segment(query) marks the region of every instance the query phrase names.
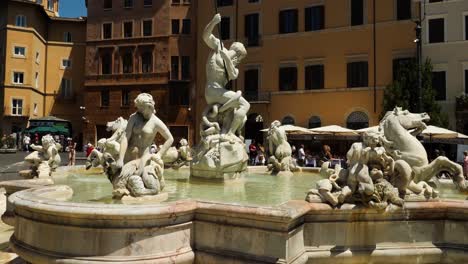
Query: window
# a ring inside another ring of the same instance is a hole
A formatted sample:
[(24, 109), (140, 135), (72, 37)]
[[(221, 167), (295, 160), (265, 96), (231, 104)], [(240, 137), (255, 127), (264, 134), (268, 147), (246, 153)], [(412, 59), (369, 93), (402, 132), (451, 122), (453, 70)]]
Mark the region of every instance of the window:
[(66, 69), (67, 68), (71, 68), (72, 66), (72, 61), (69, 59), (62, 59), (62, 65), (61, 63), (62, 68)]
[(444, 42), (445, 40), (445, 25), (444, 18), (437, 18), (433, 19), (429, 19), (428, 21), (429, 29), (429, 43), (437, 43)]
[(23, 84), (24, 82), (24, 73), (22, 72), (13, 72), (13, 84)]
[(305, 9), (305, 31), (312, 31), (324, 29), (325, 20), (324, 15), (324, 7), (325, 6), (321, 5), (320, 6), (316, 6), (310, 7)]
[(171, 79), (174, 80), (178, 80), (179, 78), (179, 57), (177, 56), (172, 56), (171, 59)]
[(36, 50), (35, 62), (38, 63), (40, 62), (40, 53), (37, 51)]
[(281, 125), (288, 125), (286, 124), (293, 125), (295, 124), (295, 122), (294, 118), (290, 116), (287, 116), (283, 118), (281, 123), (283, 124)]
[(468, 15), (466, 15), (465, 17), (464, 15), (465, 30), (465, 34), (464, 39), (467, 40), (468, 40)]
[(124, 8), (132, 8), (133, 6), (133, 0), (124, 0)]
[(103, 8), (106, 9), (112, 9), (112, 0), (104, 0), (104, 3)]
[(443, 2), (443, 0), (429, 0), (429, 4), (430, 3)]
[(250, 14), (245, 16), (245, 36), (247, 39), (247, 45), (250, 46), (259, 46), (259, 14)]
[(14, 115), (22, 115), (23, 113), (23, 100), (21, 99), (12, 99), (12, 110), (11, 114)]
[(112, 37), (112, 23), (104, 23), (102, 27), (102, 38), (105, 39), (111, 39)]
[(179, 30), (180, 26), (179, 23), (180, 23), (178, 19), (172, 19), (171, 23), (172, 27), (172, 34), (179, 34)]
[(288, 91), (297, 90), (297, 68), (294, 66), (290, 67), (281, 67), (279, 70), (279, 90), (282, 91)]
[(221, 40), (226, 40), (230, 39), (230, 17), (222, 17), (221, 21), (219, 27), (220, 25), (220, 30)]
[(181, 59), (181, 70), (182, 78), (183, 80), (187, 80), (190, 79), (190, 57), (188, 56), (182, 56)]
[(64, 42), (70, 42), (68, 43), (72, 42), (72, 36), (71, 32), (64, 32)]
[(112, 74), (112, 58), (111, 54), (107, 53), (108, 54), (104, 54), (101, 59), (101, 73), (104, 74)]
[(123, 24), (124, 30), (124, 38), (131, 38), (133, 35), (133, 22), (131, 21), (127, 22), (124, 22), (124, 26)]
[(61, 82), (61, 88), (60, 93), (62, 98), (67, 99), (73, 98), (71, 97), (73, 96), (72, 89), (72, 80), (63, 78)]
[(14, 55), (17, 57), (25, 57), (25, 53), (26, 49), (25, 47), (15, 46), (14, 49)]
[(126, 52), (123, 56), (123, 73), (132, 73), (133, 71), (133, 60), (132, 53), (128, 52)]
[(412, 63), (414, 59), (412, 58), (399, 58), (393, 60), (393, 80), (397, 80), (399, 79), (400, 71), (404, 70), (405, 69)]
[(279, 33), (282, 34), (297, 32), (298, 30), (298, 10), (296, 9), (293, 9), (289, 10), (284, 10), (280, 11), (279, 16)]
[(182, 26), (182, 34), (190, 34), (191, 32), (191, 20), (189, 19), (183, 19)]
[(19, 27), (26, 27), (27, 25), (26, 20), (26, 16), (22, 15), (17, 15), (15, 19), (15, 25)]
[(369, 127), (369, 119), (366, 113), (359, 111), (355, 111), (348, 116), (347, 121), (347, 128), (356, 130)]
[(129, 106), (130, 104), (130, 92), (127, 90), (122, 90), (121, 101), (121, 105), (124, 106)]
[(351, 0), (351, 26), (362, 25), (364, 22), (364, 0)]
[(310, 129), (314, 128), (321, 127), (321, 120), (319, 116), (312, 116), (309, 120), (308, 124), (308, 128)]
[(368, 62), (366, 61), (362, 61), (358, 62), (352, 62), (347, 64), (347, 85), (349, 88), (360, 87), (367, 87), (368, 85)]
[(233, 0), (217, 0), (217, 6), (219, 7), (228, 6), (232, 6), (233, 4)]
[(144, 20), (143, 23), (143, 36), (151, 36), (153, 35), (152, 28), (152, 20)]
[(260, 1), (258, 0), (248, 0), (248, 3), (257, 3)]
[(319, 89), (323, 89), (324, 87), (324, 65), (311, 65), (305, 67), (305, 88), (306, 90)]
[(35, 88), (39, 88), (39, 74), (37, 71), (35, 74)]
[(435, 71), (433, 72), (432, 73), (432, 82), (433, 90), (434, 88), (436, 94), (435, 99), (438, 100), (446, 100), (446, 72), (444, 71)]
[(152, 6), (152, 2), (154, 1), (150, 0), (144, 0), (143, 3), (145, 7), (149, 7)]
[(101, 107), (108, 107), (110, 103), (110, 94), (109, 90), (102, 90), (101, 93)]
[(48, 0), (48, 5), (47, 6), (48, 10), (49, 10), (53, 11), (54, 10), (53, 1), (54, 0)]
[(150, 52), (144, 52), (142, 55), (141, 59), (142, 63), (142, 72), (144, 73), (148, 73), (153, 71), (152, 66), (152, 53)]
[(259, 78), (259, 70), (257, 69), (250, 69), (245, 71), (244, 78), (244, 88), (245, 98), (250, 101), (257, 101), (258, 99)]
[(184, 85), (178, 87), (174, 89), (170, 89), (169, 94), (169, 101), (171, 105), (179, 105), (188, 106), (190, 103), (190, 90), (188, 85)]
[(397, 20), (402, 20), (411, 19), (411, 0), (398, 0), (396, 1), (397, 9)]

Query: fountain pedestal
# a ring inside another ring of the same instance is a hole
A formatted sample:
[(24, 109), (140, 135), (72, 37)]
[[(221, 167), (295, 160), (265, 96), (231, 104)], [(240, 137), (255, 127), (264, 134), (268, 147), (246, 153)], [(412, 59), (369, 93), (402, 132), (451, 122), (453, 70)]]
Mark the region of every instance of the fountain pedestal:
[(224, 136), (218, 135), (207, 137), (207, 141), (202, 142), (198, 149), (198, 154), (192, 163), (191, 170), (191, 176), (195, 177), (227, 180), (240, 178), (243, 173), (247, 171), (247, 165), (248, 157), (244, 145), (239, 138), (235, 137), (236, 136), (221, 138)]

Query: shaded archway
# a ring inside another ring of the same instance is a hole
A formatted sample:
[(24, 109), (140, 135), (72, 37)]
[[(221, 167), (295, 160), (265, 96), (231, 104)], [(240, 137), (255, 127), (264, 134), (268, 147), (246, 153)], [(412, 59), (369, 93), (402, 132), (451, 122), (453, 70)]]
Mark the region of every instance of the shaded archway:
[(295, 120), (294, 118), (290, 116), (287, 116), (283, 118), (281, 123), (283, 124), (281, 125), (287, 125), (287, 124), (291, 125), (295, 125)]
[(354, 111), (356, 112), (352, 112), (348, 117), (346, 123), (346, 127), (350, 129), (355, 129), (355, 130), (369, 127), (369, 119), (366, 113), (365, 113), (361, 111)]
[(258, 142), (263, 143), (263, 135), (261, 130), (263, 129), (263, 117), (257, 113), (253, 113), (248, 115), (248, 118), (245, 127), (245, 138), (248, 139), (255, 139), (257, 143)]
[(320, 127), (322, 126), (320, 117), (318, 116), (313, 116), (309, 119), (308, 128), (315, 128)]

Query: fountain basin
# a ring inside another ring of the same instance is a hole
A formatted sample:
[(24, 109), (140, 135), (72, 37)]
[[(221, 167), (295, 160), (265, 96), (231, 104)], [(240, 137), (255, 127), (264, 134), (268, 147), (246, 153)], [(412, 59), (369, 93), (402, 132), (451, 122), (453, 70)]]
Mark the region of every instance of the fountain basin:
[(14, 204), (15, 216), (15, 232), (11, 239), (11, 247), (21, 258), (34, 263), (248, 263), (361, 263), (366, 262), (389, 263), (468, 263), (468, 201), (456, 200), (445, 200), (434, 202), (407, 202), (404, 208), (395, 208), (384, 213), (345, 204), (341, 209), (334, 209), (325, 204), (314, 204), (293, 200), (277, 206), (250, 206), (191, 200), (184, 200), (162, 204), (138, 205), (61, 202), (56, 199), (69, 187), (50, 186), (20, 191), (10, 196), (10, 203)]

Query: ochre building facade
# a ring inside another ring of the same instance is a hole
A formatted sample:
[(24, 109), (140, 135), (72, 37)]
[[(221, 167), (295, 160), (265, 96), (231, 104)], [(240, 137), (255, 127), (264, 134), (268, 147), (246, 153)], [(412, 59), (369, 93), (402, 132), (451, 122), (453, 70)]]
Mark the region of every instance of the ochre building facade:
[(134, 100), (140, 92), (150, 93), (155, 101), (156, 114), (169, 128), (177, 141), (183, 137), (192, 142), (194, 136), (192, 110), (194, 104), (193, 100), (195, 63), (195, 13), (193, 4), (188, 1), (153, 0), (123, 1), (110, 1), (98, 0), (87, 2), (88, 13), (86, 50), (85, 93), (84, 129), (85, 141), (94, 142), (100, 138), (111, 135), (106, 130), (106, 123), (120, 117), (128, 118), (131, 113), (135, 112)]
[(29, 119), (52, 115), (72, 121), (73, 136), (79, 137), (82, 130), (82, 121), (79, 107), (83, 104), (82, 98), (84, 83), (84, 67), (86, 18), (62, 18), (58, 16), (59, 0), (43, 1), (31, 1), (9, 0), (0, 2), (0, 128), (0, 133), (7, 134), (23, 131), (28, 125)]
[[(381, 111), (384, 88), (393, 81), (393, 65), (400, 59), (415, 57), (414, 29), (416, 24), (411, 20), (419, 16), (419, 9), (412, 1), (392, 0), (286, 0), (282, 1), (250, 0), (220, 0), (222, 1), (198, 1), (198, 31), (201, 32), (215, 13), (214, 2), (218, 5), (217, 10), (223, 17), (221, 33), (227, 47), (235, 40), (246, 44), (248, 55), (241, 65), (239, 78), (233, 85), (235, 89), (242, 90), (252, 105), (246, 127), (246, 138), (262, 138), (257, 129), (266, 127), (275, 120), (307, 127), (325, 126), (334, 124), (352, 128), (377, 125)], [(197, 67), (197, 101), (204, 102), (203, 93), (205, 82), (204, 64), (210, 49), (204, 44), (200, 33), (198, 38)], [(199, 117), (204, 106), (200, 105), (196, 110)]]

